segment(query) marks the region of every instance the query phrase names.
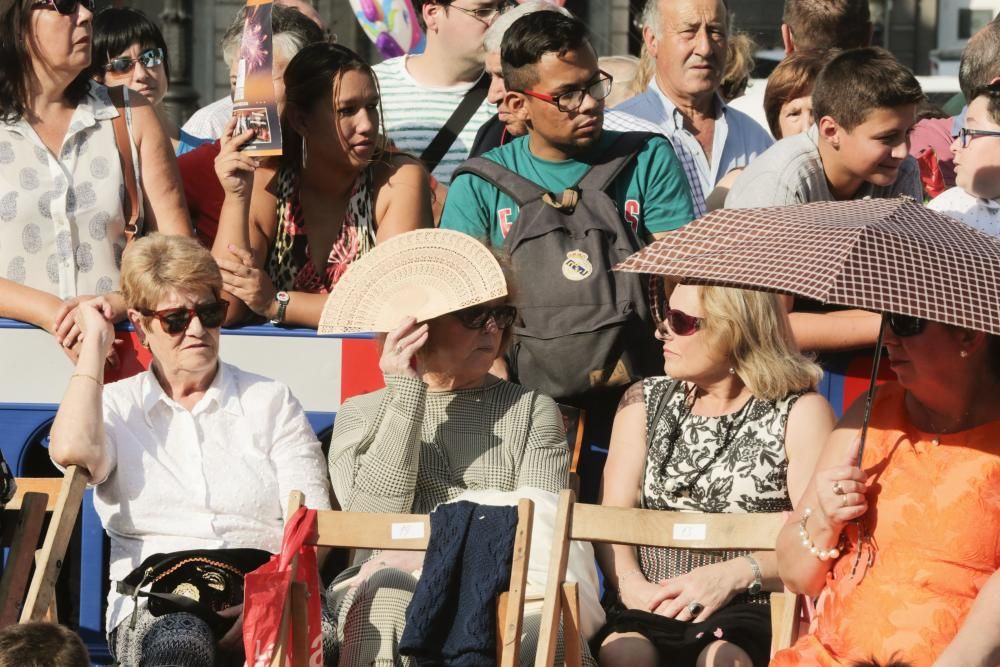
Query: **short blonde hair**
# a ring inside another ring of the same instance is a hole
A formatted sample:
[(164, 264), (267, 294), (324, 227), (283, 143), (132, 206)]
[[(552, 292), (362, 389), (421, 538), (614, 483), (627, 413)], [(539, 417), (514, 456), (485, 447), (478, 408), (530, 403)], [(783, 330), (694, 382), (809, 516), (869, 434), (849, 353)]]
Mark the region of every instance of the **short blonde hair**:
[(222, 278), (218, 266), (208, 250), (193, 238), (154, 233), (133, 242), (124, 253), (121, 270), (121, 288), (125, 302), (131, 308), (138, 310), (152, 310), (171, 292), (198, 292), (208, 287), (217, 298), (221, 298)]
[[(710, 343), (730, 358), (735, 372), (755, 397), (766, 400), (779, 400), (791, 393), (815, 390), (822, 376), (821, 367), (799, 351), (794, 340), (787, 314), (776, 293), (716, 286), (698, 286), (700, 299), (704, 314), (704, 331), (709, 337)], [(672, 286), (668, 283), (668, 294)]]

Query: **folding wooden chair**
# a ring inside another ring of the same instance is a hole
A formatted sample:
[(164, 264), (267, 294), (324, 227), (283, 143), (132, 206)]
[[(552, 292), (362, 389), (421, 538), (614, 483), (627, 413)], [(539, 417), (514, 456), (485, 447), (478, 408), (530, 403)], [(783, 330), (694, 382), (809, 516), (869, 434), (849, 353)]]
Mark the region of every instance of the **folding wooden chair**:
[[(350, 512), (334, 510), (317, 511), (316, 532), (310, 543), (318, 547), (340, 547), (354, 549), (404, 550), (419, 551), (426, 550), (430, 536), (430, 515)], [(518, 513), (510, 581), (507, 591), (500, 595), (497, 615), (498, 631), (497, 662), (500, 667), (516, 667), (519, 663), (519, 657), (534, 505), (530, 500), (521, 499), (517, 507)], [(293, 584), (290, 602), (283, 614), (281, 637), (287, 637), (287, 623), (291, 622), (294, 645), (304, 650), (294, 652), (297, 656), (306, 654), (306, 635), (297, 633), (296, 628), (303, 628), (306, 617), (306, 599), (302, 584)], [(304, 495), (294, 490), (290, 496), (288, 510), (289, 517), (304, 504)], [(277, 650), (276, 655), (283, 657), (285, 651)], [(276, 662), (277, 667), (282, 667), (282, 663)]]
[[(725, 549), (774, 550), (778, 533), (786, 521), (782, 513), (752, 514), (710, 514), (607, 507), (576, 502), (573, 490), (564, 490), (560, 496), (554, 531), (555, 537), (542, 613), (536, 667), (553, 666), (560, 619), (563, 625), (565, 665), (575, 667), (581, 664), (579, 640), (579, 605), (575, 584), (566, 583), (565, 578), (570, 539), (596, 543), (696, 549)], [(798, 596), (787, 591), (771, 593), (772, 651), (789, 646), (794, 641), (799, 617)]]
[[(4, 535), (8, 534), (8, 526), (12, 526), (9, 541), (3, 541), (11, 546), (0, 585), (0, 627), (17, 622), (46, 620), (57, 621), (55, 585), (63, 566), (65, 554), (77, 519), (88, 479), (87, 471), (74, 465), (67, 469), (63, 478), (17, 478), (17, 494), (4, 510)], [(38, 547), (46, 512), (52, 515), (42, 546)], [(29, 581), (33, 562), (34, 572)]]
[(580, 408), (559, 403), (557, 405), (560, 411), (566, 433), (567, 443), (571, 450), (572, 454), (569, 472), (569, 486), (575, 493), (579, 493), (580, 485), (580, 479), (577, 470), (583, 446), (586, 417), (586, 411)]

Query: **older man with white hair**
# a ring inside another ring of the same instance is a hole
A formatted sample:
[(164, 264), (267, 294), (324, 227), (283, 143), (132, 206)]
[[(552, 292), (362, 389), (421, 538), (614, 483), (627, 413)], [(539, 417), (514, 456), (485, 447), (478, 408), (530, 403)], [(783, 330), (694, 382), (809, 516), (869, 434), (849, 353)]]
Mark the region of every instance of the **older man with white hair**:
[[(677, 150), (683, 162), (685, 152), (690, 154), (702, 191), (709, 192), (732, 170), (741, 169), (773, 143), (770, 134), (748, 116), (728, 106), (718, 92), (725, 67), (729, 30), (729, 11), (725, 0), (649, 0), (643, 14), (643, 39), (656, 64), (655, 74), (646, 91), (618, 106), (615, 110), (658, 126), (676, 147), (683, 145), (687, 151)], [(644, 125), (619, 117), (606, 119), (606, 127), (619, 130), (645, 129)]]

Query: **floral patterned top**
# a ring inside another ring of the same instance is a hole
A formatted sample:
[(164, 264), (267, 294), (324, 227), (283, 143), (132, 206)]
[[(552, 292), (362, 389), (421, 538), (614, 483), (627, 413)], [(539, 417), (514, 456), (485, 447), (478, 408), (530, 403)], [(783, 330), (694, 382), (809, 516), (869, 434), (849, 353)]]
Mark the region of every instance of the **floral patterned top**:
[[(643, 393), (647, 416), (647, 433), (652, 434), (643, 477), (641, 506), (650, 509), (715, 513), (750, 513), (787, 511), (793, 509), (787, 487), (787, 460), (785, 452), (785, 432), (788, 415), (802, 393), (793, 393), (777, 401), (752, 398), (740, 409), (729, 415), (707, 417), (690, 414), (694, 386), (668, 377), (654, 377), (643, 380)], [(683, 574), (694, 568), (735, 558), (747, 552), (638, 547), (640, 568), (648, 580), (655, 581)], [(763, 592), (749, 601), (766, 603), (769, 595)], [(747, 602), (746, 594), (735, 597), (733, 602)], [(658, 416), (657, 409), (661, 400), (666, 401)]]
[[(652, 434), (644, 476), (642, 501), (645, 508), (715, 513), (730, 512), (780, 512), (792, 509), (786, 483), (787, 467), (784, 437), (788, 414), (802, 393), (793, 393), (778, 401), (769, 401), (753, 398), (742, 408), (733, 414), (714, 417), (692, 415), (687, 404), (691, 397), (692, 387), (666, 377), (646, 378), (643, 387), (647, 416), (647, 432)], [(661, 397), (669, 391), (665, 408), (657, 420), (655, 414)]]
[[(325, 266), (317, 267), (312, 260), (308, 242), (307, 227), (300, 202), (297, 181), (293, 171), (286, 167), (279, 172), (277, 195), (277, 234), (268, 259), (267, 270), (276, 289), (314, 293), (328, 293), (351, 264), (375, 246), (375, 228), (372, 186), (372, 168), (363, 170), (354, 183), (339, 234), (332, 247)], [(329, 221), (319, 220), (313, 223), (329, 225)]]
[(929, 667), (954, 638), (983, 586), (1000, 566), (1000, 420), (968, 430), (936, 437), (913, 428), (905, 410), (905, 390), (895, 382), (880, 386), (875, 399), (861, 467), (874, 480), (867, 494), (870, 509), (862, 519), (868, 537), (858, 558), (858, 529), (849, 525), (845, 532), (849, 545), (828, 574), (811, 632), (789, 649), (776, 654), (772, 666), (808, 665), (839, 667), (873, 659), (884, 665), (893, 657), (915, 667)]

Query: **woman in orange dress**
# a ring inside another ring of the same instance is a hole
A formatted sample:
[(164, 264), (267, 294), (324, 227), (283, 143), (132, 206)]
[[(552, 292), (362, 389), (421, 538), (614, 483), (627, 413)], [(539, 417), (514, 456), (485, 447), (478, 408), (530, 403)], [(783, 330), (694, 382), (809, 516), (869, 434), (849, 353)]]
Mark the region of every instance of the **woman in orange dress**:
[(855, 464), (865, 400), (856, 401), (834, 431), (800, 504), (778, 539), (779, 574), (791, 590), (819, 597), (818, 614), (809, 634), (774, 658), (772, 666), (811, 665), (830, 667), (873, 661), (884, 664), (894, 658), (916, 667), (993, 666), (1000, 664), (1000, 431), (1000, 337), (904, 316), (890, 315), (885, 341), (889, 362), (899, 381), (880, 386), (875, 399), (861, 469)]

